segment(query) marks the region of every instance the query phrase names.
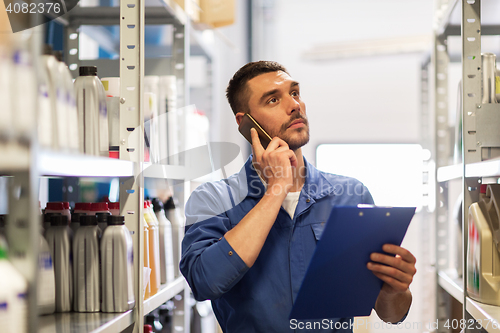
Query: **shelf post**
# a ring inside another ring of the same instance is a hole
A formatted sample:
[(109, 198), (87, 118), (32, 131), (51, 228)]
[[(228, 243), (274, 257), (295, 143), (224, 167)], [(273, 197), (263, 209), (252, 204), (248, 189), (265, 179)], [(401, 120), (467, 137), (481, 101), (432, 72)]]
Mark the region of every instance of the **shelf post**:
[(464, 285), (463, 314), (463, 318), (467, 320), (471, 318), (467, 310), (467, 258), (466, 254), (468, 245), (468, 209), (471, 204), (479, 199), (479, 178), (465, 178), (465, 172), (467, 164), (481, 161), (481, 149), (476, 138), (476, 110), (481, 109), (481, 81), (482, 75), (481, 52), (481, 0), (462, 0), (462, 16), (461, 27), (462, 49), (462, 128), (463, 147), (462, 150), (463, 172), (463, 205), (462, 246), (464, 255), (462, 260), (463, 264), (463, 281)]
[[(451, 158), (451, 146), (450, 133), (448, 123), (448, 67), (450, 61), (447, 46), (447, 36), (443, 35), (436, 35), (434, 38), (434, 47), (432, 56), (434, 65), (433, 70), (433, 83), (436, 93), (434, 97), (434, 118), (435, 130), (434, 143), (435, 169), (449, 165)], [(435, 255), (436, 274), (440, 271), (449, 269), (449, 246), (448, 241), (449, 237), (448, 222), (448, 190), (447, 183), (440, 183), (436, 182), (435, 191), (436, 204), (434, 218), (435, 216), (435, 232), (436, 236)], [(447, 332), (450, 330), (443, 326), (449, 315), (450, 303), (445, 291), (438, 287), (436, 291), (436, 316), (440, 324), (438, 328), (438, 332)]]
[(144, 61), (144, 40), (145, 2), (138, 0), (121, 0), (120, 5), (120, 94), (120, 140), (119, 153), (120, 159), (134, 161), (134, 177), (122, 178), (120, 182), (120, 214), (125, 215), (125, 223), (132, 235), (134, 247), (133, 253), (134, 259), (134, 285), (136, 303), (134, 314), (134, 333), (142, 332), (144, 323), (143, 312), (143, 274), (144, 260), (143, 256), (144, 242), (143, 236), (144, 224), (143, 214), (144, 182), (142, 166), (144, 159), (144, 137), (143, 96)]

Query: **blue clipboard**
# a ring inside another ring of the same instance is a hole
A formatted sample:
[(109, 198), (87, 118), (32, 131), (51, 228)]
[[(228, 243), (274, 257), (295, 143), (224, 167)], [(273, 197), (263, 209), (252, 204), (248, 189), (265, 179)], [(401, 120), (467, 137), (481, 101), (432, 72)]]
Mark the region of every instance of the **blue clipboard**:
[(333, 208), (319, 240), (295, 301), (289, 319), (307, 320), (318, 319), (327, 319), (370, 315), (382, 286), (383, 281), (377, 278), (365, 265), (370, 261), (369, 255), (374, 252), (382, 253), (382, 246), (387, 243), (400, 245), (415, 211), (415, 207), (380, 207), (369, 205), (358, 206), (339, 206)]

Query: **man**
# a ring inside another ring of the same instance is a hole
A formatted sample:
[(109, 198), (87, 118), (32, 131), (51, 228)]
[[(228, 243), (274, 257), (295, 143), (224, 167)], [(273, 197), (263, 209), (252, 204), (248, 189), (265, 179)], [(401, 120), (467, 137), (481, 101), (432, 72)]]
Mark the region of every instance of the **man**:
[[(372, 197), (362, 183), (354, 179), (320, 172), (302, 157), (301, 147), (309, 141), (309, 130), (305, 106), (300, 94), (299, 83), (292, 79), (284, 67), (274, 62), (262, 61), (246, 64), (230, 80), (227, 90), (227, 97), (238, 124), (247, 111), (273, 138), (267, 149), (263, 149), (256, 131), (252, 129), (252, 154), (240, 172), (225, 180), (202, 185), (193, 192), (186, 206), (187, 229), (183, 244), (183, 254), (180, 267), (197, 300), (210, 299), (217, 318), (224, 332), (292, 332), (294, 328), (307, 326), (291, 325), (288, 316), (330, 210), (335, 205), (356, 205), (362, 203), (373, 204)], [(379, 317), (385, 321), (395, 323), (404, 319), (411, 303), (411, 294), (408, 288), (416, 272), (414, 255), (399, 246), (385, 244), (383, 249), (386, 253), (373, 253), (367, 267), (385, 283), (374, 305)], [(336, 318), (337, 325), (313, 332), (352, 331), (348, 324), (352, 318)]]

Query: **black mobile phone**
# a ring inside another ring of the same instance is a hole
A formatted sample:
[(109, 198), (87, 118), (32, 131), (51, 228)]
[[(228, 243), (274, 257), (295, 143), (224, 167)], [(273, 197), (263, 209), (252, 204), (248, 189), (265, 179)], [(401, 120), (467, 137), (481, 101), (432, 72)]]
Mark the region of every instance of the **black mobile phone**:
[(258, 123), (252, 116), (247, 113), (245, 113), (239, 126), (239, 130), (242, 135), (251, 143), (252, 143), (251, 135), (250, 131), (252, 127), (255, 128), (259, 136), (260, 141), (265, 150), (270, 142), (271, 142), (272, 138)]

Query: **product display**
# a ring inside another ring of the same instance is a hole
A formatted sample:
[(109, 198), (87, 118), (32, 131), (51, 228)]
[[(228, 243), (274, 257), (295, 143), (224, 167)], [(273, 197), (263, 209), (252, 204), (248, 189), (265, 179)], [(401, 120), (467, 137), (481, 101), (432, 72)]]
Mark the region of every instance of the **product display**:
[(108, 221), (108, 225), (102, 237), (101, 244), (102, 286), (102, 312), (123, 312), (133, 308), (135, 304), (134, 290), (133, 253), (133, 245), (129, 230), (124, 226), (124, 216), (109, 216)]

